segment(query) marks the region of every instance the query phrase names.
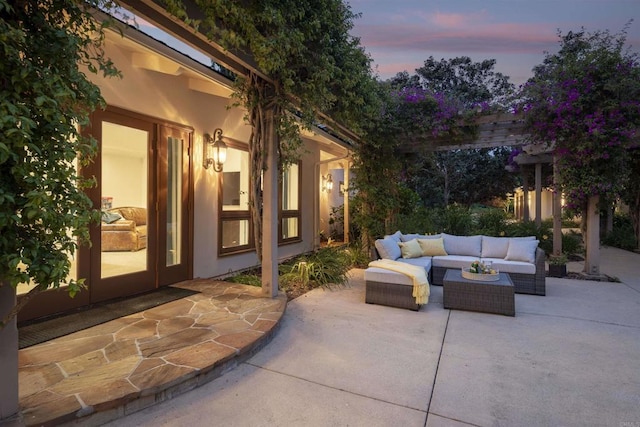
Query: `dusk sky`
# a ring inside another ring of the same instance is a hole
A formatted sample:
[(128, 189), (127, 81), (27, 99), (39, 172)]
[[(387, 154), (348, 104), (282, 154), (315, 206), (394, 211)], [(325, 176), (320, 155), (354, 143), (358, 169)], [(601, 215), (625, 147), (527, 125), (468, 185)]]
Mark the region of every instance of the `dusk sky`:
[(629, 19), (635, 19), (628, 30), (627, 43), (636, 51), (640, 51), (640, 0), (397, 0), (348, 0), (353, 12), (363, 14), (356, 22), (352, 34), (361, 38), (361, 43), (374, 60), (376, 72), (381, 79), (387, 79), (404, 70), (412, 74), (432, 55), (436, 60), (467, 56), (476, 62), (486, 59), (497, 59), (495, 70), (509, 76), (512, 83), (520, 85), (532, 76), (531, 68), (543, 61), (545, 51), (555, 53), (559, 47), (557, 32), (579, 31), (583, 27), (588, 31), (609, 29), (611, 33), (620, 33)]

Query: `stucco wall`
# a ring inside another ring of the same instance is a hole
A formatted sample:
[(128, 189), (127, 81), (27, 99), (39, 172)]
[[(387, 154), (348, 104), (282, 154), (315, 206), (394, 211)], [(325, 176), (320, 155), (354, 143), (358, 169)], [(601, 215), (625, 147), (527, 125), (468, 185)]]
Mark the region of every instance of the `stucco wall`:
[[(206, 169), (202, 166), (202, 153), (203, 133), (213, 133), (214, 129), (221, 128), (225, 136), (241, 142), (248, 142), (250, 129), (243, 120), (243, 110), (236, 108), (227, 109), (231, 102), (229, 99), (189, 89), (187, 77), (180, 75), (172, 75), (133, 66), (131, 53), (128, 49), (111, 45), (107, 49), (107, 53), (122, 72), (124, 78), (105, 80), (99, 77), (93, 77), (108, 104), (153, 117), (189, 126), (195, 130), (192, 151), (192, 171), (194, 179), (194, 210), (193, 267), (194, 277), (213, 277), (257, 265), (255, 252), (230, 256), (218, 257), (217, 225), (218, 221), (218, 175), (212, 168)], [(301, 193), (302, 225), (301, 230), (303, 242), (280, 246), (278, 256), (282, 259), (313, 249), (315, 215), (318, 193), (316, 186), (317, 165), (320, 158), (318, 144), (307, 139), (302, 160), (302, 189)]]

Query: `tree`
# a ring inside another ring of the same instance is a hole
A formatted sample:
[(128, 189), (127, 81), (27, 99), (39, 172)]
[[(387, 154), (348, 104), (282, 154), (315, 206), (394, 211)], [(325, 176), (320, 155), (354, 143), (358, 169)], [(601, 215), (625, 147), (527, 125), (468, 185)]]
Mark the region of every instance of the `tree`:
[[(67, 280), (71, 265), (70, 258), (79, 244), (89, 241), (88, 226), (100, 216), (83, 190), (94, 182), (79, 176), (75, 162), (82, 164), (90, 159), (96, 148), (96, 142), (80, 133), (80, 127), (88, 123), (89, 114), (103, 103), (98, 87), (87, 79), (86, 72), (102, 72), (106, 77), (119, 74), (103, 52), (104, 29), (110, 22), (96, 22), (91, 13), (94, 7), (111, 8), (112, 2), (98, 0), (79, 2), (67, 0), (34, 1), (26, 0), (9, 2), (0, 0), (0, 49), (4, 53), (0, 65), (0, 319), (0, 360), (3, 376), (0, 386), (0, 423), (18, 414), (18, 338), (15, 316), (32, 296), (49, 288), (57, 288), (64, 284), (71, 297), (82, 288), (83, 280)], [(16, 305), (15, 289), (18, 284), (31, 282), (34, 286)]]
[(515, 184), (515, 177), (504, 169), (511, 150), (505, 147), (499, 147), (495, 149), (454, 150), (449, 152), (426, 153), (423, 161), (417, 165), (418, 170), (410, 175), (409, 184), (421, 197), (425, 206), (431, 207), (446, 206), (452, 203), (468, 206), (477, 203), (484, 203), (497, 197), (502, 199), (506, 193), (513, 191)]
[(592, 33), (570, 31), (564, 37), (559, 33), (561, 48), (556, 55), (547, 54), (543, 63), (534, 68), (534, 77), (525, 84), (521, 92), (522, 108), (526, 115), (526, 126), (535, 142), (554, 143), (554, 154), (559, 157), (559, 178), (569, 208), (582, 212), (589, 197), (599, 195), (618, 196), (628, 180), (630, 147), (637, 145), (637, 130), (640, 123), (640, 68), (637, 55), (625, 51), (626, 32), (613, 36), (607, 31), (599, 31)]
[(93, 73), (101, 72), (106, 76), (116, 76), (118, 72), (102, 50), (105, 28), (111, 23), (95, 21), (91, 13), (93, 6), (110, 7), (113, 3), (102, 1), (79, 2), (60, 0), (44, 2), (25, 0), (11, 3), (0, 0), (0, 41), (4, 55), (0, 65), (0, 248), (0, 280), (14, 288), (20, 283), (32, 282), (35, 286), (10, 313), (3, 313), (3, 327), (32, 296), (50, 287), (56, 288), (65, 283), (71, 297), (83, 286), (82, 280), (66, 280), (71, 266), (69, 257), (81, 243), (88, 242), (88, 225), (100, 217), (83, 190), (93, 184), (93, 180), (80, 177), (75, 162), (88, 162), (96, 149), (95, 141), (80, 132), (80, 127), (88, 123), (89, 114), (104, 103), (97, 86), (89, 81), (82, 67)]
[(640, 150), (636, 148), (631, 150), (629, 161), (629, 178), (620, 198), (629, 206), (629, 212), (632, 222), (635, 236), (638, 243), (637, 249), (640, 249)]
[(252, 129), (249, 145), (252, 183), (251, 199), (256, 251), (261, 259), (262, 235), (262, 210), (261, 175), (267, 168), (266, 146), (272, 143), (277, 145), (280, 165), (295, 161), (301, 142), (299, 135), (300, 126), (308, 127), (328, 119), (319, 117), (322, 112), (345, 124), (357, 127), (359, 111), (366, 107), (365, 99), (372, 82), (369, 58), (359, 44), (359, 39), (350, 36), (349, 32), (357, 15), (341, 0), (312, 0), (220, 1), (198, 0), (194, 2), (200, 10), (199, 20), (194, 21), (189, 16), (182, 0), (171, 0), (166, 3), (170, 12), (192, 24), (208, 37), (227, 48), (246, 52), (254, 60), (261, 75), (251, 71), (246, 75), (238, 75), (236, 90), (237, 101), (248, 111), (247, 117)]
[[(517, 178), (504, 169), (508, 155), (505, 148), (491, 149), (455, 150), (445, 152), (420, 153), (410, 175), (408, 185), (418, 193), (427, 206), (445, 206), (452, 202), (460, 203), (468, 206), (474, 203), (483, 202), (513, 190)], [(507, 76), (493, 70), (496, 60), (489, 60), (473, 63), (469, 57), (461, 57), (437, 61), (431, 56), (424, 63), (423, 67), (417, 69), (415, 75), (410, 76), (407, 72), (399, 73), (389, 81), (391, 85), (399, 90), (420, 90), (433, 94), (439, 105), (436, 118), (472, 118), (474, 115), (505, 111), (510, 104), (514, 89)], [(461, 123), (451, 123), (446, 126), (428, 128), (432, 135), (423, 130), (423, 138), (435, 137), (440, 134), (455, 139), (460, 130), (455, 128)]]
[(640, 123), (640, 68), (637, 54), (625, 50), (626, 28), (621, 34), (613, 35), (606, 31), (587, 33), (583, 30), (559, 35), (561, 48), (557, 54), (547, 54), (542, 64), (534, 67), (534, 76), (524, 86), (520, 94), (527, 128), (535, 142), (552, 144), (556, 163), (558, 191), (563, 191), (568, 208), (582, 215), (590, 225), (585, 238), (587, 253), (585, 271), (590, 274), (599, 273), (598, 258), (599, 222), (595, 213), (599, 211), (597, 203), (616, 199), (628, 183), (632, 148), (638, 145), (638, 127)]
[(505, 108), (509, 106), (509, 101), (514, 91), (514, 85), (509, 82), (509, 78), (501, 73), (494, 71), (495, 59), (485, 60), (481, 62), (473, 63), (470, 58), (465, 56), (453, 58), (448, 60), (442, 59), (438, 62), (431, 55), (424, 63), (423, 67), (416, 69), (416, 73), (419, 77), (421, 86), (434, 92), (446, 94), (449, 98), (457, 100), (467, 109), (486, 108), (490, 106), (494, 109), (499, 108)]

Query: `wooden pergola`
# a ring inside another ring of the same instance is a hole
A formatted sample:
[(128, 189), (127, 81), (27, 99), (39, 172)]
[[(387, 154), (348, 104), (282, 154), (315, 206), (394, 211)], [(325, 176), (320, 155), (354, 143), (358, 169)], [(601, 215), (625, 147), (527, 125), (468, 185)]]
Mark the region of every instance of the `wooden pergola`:
[[(535, 167), (535, 177), (536, 223), (539, 227), (541, 223), (542, 177), (542, 164), (552, 164), (554, 169), (554, 183), (557, 176), (557, 166), (556, 159), (552, 154), (553, 148), (552, 144), (543, 143), (533, 144), (527, 142), (528, 134), (525, 129), (524, 116), (520, 114), (501, 113), (479, 117), (470, 124), (461, 123), (460, 127), (470, 131), (462, 134), (471, 135), (475, 133), (475, 137), (435, 137), (427, 135), (406, 142), (400, 147), (399, 152), (406, 154), (424, 151), (446, 151), (466, 149), (493, 148), (507, 146), (516, 146), (523, 147), (523, 153), (516, 156), (515, 161), (522, 167)], [(590, 198), (587, 214), (587, 251), (585, 265), (585, 273), (596, 276), (600, 276), (599, 263), (599, 234), (600, 222), (597, 196)], [(561, 210), (562, 212), (561, 194), (553, 192), (553, 255), (561, 255), (562, 251)], [(526, 173), (523, 177), (524, 205), (524, 219), (529, 220), (528, 187)], [(474, 128), (475, 132), (470, 132)]]

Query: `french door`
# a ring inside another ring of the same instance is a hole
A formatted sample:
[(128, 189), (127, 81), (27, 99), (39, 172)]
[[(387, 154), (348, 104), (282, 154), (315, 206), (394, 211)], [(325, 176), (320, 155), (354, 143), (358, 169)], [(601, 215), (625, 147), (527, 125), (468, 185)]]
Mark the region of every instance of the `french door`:
[(93, 197), (94, 205), (100, 204), (103, 215), (101, 226), (92, 231), (90, 290), (92, 303), (140, 293), (189, 278), (191, 261), (190, 246), (190, 222), (189, 199), (191, 130), (183, 127), (162, 123), (116, 109), (108, 109), (96, 114), (92, 122), (94, 135), (100, 144), (99, 160), (94, 163), (94, 174), (101, 177)]
[(83, 246), (73, 255), (71, 278), (85, 278), (87, 287), (71, 300), (65, 289), (44, 292), (33, 298), (21, 312), (19, 322), (78, 308), (106, 300), (138, 294), (191, 278), (192, 255), (191, 171), (190, 149), (193, 129), (111, 107), (92, 115), (91, 127), (86, 130), (98, 141), (99, 151), (92, 163), (80, 170), (84, 176), (95, 177), (97, 185), (86, 191), (96, 207), (102, 210), (102, 221), (91, 229), (91, 247)]

